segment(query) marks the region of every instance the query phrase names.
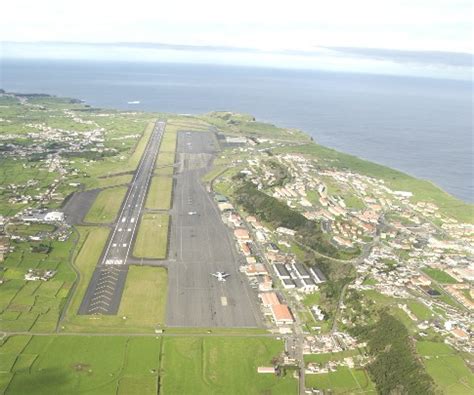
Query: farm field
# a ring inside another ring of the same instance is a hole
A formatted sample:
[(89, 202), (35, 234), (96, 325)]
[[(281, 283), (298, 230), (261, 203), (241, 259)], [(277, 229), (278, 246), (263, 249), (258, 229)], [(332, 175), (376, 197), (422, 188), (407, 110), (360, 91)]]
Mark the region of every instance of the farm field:
[(158, 210), (166, 210), (170, 209), (172, 197), (173, 179), (172, 177), (160, 176), (153, 177), (148, 191), (146, 200), (145, 204), (145, 208), (149, 209)]
[(234, 337), (230, 338), (210, 337), (165, 337), (163, 341), (162, 360), (161, 369), (162, 373), (160, 393), (167, 395), (190, 394), (273, 394), (296, 394), (297, 381), (291, 377), (291, 372), (280, 378), (270, 374), (257, 374), (257, 366), (270, 366), (272, 358), (276, 357), (284, 350), (282, 341), (266, 338), (244, 338)]
[(474, 392), (474, 375), (466, 365), (461, 357), (447, 344), (427, 341), (419, 341), (416, 345), (417, 351), (422, 357), (423, 364), (425, 365), (427, 372), (433, 379), (438, 387), (446, 394), (470, 394)]
[[(75, 279), (75, 275), (69, 264), (69, 257), (74, 245), (74, 241), (71, 237), (67, 242), (52, 241), (36, 242), (13, 242), (14, 251), (10, 253), (2, 264), (3, 269), (0, 276), (3, 280), (0, 296), (0, 315), (1, 329), (8, 331), (24, 331), (33, 330), (51, 332), (55, 330), (61, 311)], [(54, 277), (48, 281), (25, 281), (24, 276), (31, 268), (39, 271), (56, 270)]]
[(154, 337), (139, 337), (103, 336), (99, 337), (79, 336), (11, 336), (0, 347), (1, 370), (0, 375), (0, 392), (7, 394), (77, 394), (82, 393), (102, 395), (129, 394), (137, 393), (135, 389), (140, 388), (140, 394), (157, 394), (160, 347), (161, 340)]
[(102, 190), (97, 197), (89, 211), (85, 217), (83, 222), (102, 224), (114, 222), (117, 216), (124, 198), (127, 191), (127, 187), (116, 187)]
[(268, 338), (178, 337), (72, 336), (11, 336), (0, 343), (0, 392), (7, 394), (50, 394), (54, 393), (75, 394), (83, 393), (94, 394), (156, 394), (160, 382), (160, 393), (167, 395), (192, 394), (292, 394), (296, 393), (297, 382), (288, 371), (282, 378), (269, 374), (257, 374), (257, 367), (270, 365), (272, 358), (277, 356), (284, 350), (282, 341)]
[(324, 374), (306, 375), (306, 386), (325, 390), (331, 390), (333, 394), (346, 394), (350, 393), (369, 394), (376, 394), (375, 386), (371, 381), (367, 374), (364, 370), (354, 369), (350, 369), (346, 367), (338, 367), (336, 371)]
[(37, 236), (41, 234), (41, 233), (45, 233), (54, 231), (55, 226), (50, 224), (28, 223), (24, 223), (20, 224), (12, 224), (7, 226), (8, 233), (18, 236), (26, 237), (31, 236)]
[(138, 258), (161, 259), (165, 259), (167, 254), (169, 219), (169, 215), (161, 213), (147, 213), (142, 215), (141, 222), (140, 220), (138, 235), (135, 242), (133, 253), (134, 256)]

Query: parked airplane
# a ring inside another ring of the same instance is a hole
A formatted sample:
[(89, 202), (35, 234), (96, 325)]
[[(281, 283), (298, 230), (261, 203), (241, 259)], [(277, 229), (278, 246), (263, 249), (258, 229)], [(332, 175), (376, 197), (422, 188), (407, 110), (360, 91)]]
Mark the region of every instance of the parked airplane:
[(224, 272), (219, 272), (213, 273), (210, 274), (218, 279), (218, 281), (225, 282), (227, 277), (231, 275)]

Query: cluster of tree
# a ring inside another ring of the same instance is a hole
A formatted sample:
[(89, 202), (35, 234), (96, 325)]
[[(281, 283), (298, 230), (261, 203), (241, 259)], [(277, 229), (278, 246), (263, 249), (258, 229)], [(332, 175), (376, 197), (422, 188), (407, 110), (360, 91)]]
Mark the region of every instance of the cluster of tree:
[[(331, 244), (325, 237), (320, 226), (317, 222), (309, 220), (300, 213), (290, 208), (284, 203), (273, 197), (268, 195), (257, 189), (255, 185), (247, 181), (243, 181), (241, 186), (236, 189), (236, 202), (243, 207), (246, 211), (264, 221), (269, 223), (275, 227), (285, 227), (295, 230), (303, 244), (325, 255), (333, 257), (339, 257), (339, 253), (336, 247)], [(234, 178), (235, 182), (243, 177), (239, 175)]]
[(301, 229), (308, 227), (315, 228), (313, 224), (301, 214), (291, 209), (284, 203), (260, 191), (251, 182), (244, 182), (236, 191), (236, 200), (239, 205), (243, 206), (245, 210), (251, 214), (255, 215), (260, 219), (271, 224), (275, 227), (285, 227), (299, 231)]
[(39, 244), (34, 245), (31, 247), (31, 251), (34, 253), (39, 253), (48, 254), (51, 252), (52, 248), (49, 244), (45, 243), (41, 243)]
[(289, 172), (287, 168), (285, 167), (280, 163), (275, 160), (271, 160), (267, 162), (273, 173), (275, 178), (276, 179), (272, 182), (271, 186), (282, 186), (288, 182), (290, 181), (291, 177)]
[(369, 353), (374, 357), (373, 362), (369, 364), (368, 371), (377, 388), (378, 392), (382, 394), (413, 394), (422, 395), (435, 393), (435, 386), (431, 377), (426, 373), (422, 364), (418, 359), (412, 341), (406, 328), (400, 321), (385, 311), (381, 311), (379, 319), (375, 324), (354, 328), (351, 332), (362, 340), (367, 341)]
[(317, 258), (313, 256), (313, 258), (308, 262), (306, 258), (304, 262), (309, 265), (315, 265), (319, 267), (328, 280), (320, 286), (321, 294), (320, 303), (321, 309), (325, 312), (328, 319), (330, 319), (338, 304), (343, 288), (355, 278), (355, 270), (353, 266), (349, 264), (340, 263), (336, 262), (332, 262), (326, 259)]

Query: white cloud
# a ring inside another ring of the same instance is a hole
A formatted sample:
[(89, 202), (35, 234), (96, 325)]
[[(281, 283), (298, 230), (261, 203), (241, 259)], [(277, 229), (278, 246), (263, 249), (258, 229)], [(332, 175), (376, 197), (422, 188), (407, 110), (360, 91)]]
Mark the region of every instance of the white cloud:
[(134, 41), (237, 46), (270, 49), (306, 49), (320, 45), (456, 51), (472, 51), (472, 6), (470, 1), (458, 0), (357, 0), (336, 0), (330, 1), (310, 0), (274, 1), (264, 0), (241, 0), (234, 3), (214, 0), (188, 1), (179, 0), (162, 2), (143, 0), (121, 2), (108, 0), (83, 0), (79, 2), (70, 2), (62, 0), (14, 0), (2, 5), (2, 23), (0, 27), (0, 38), (5, 41), (61, 41), (94, 42)]

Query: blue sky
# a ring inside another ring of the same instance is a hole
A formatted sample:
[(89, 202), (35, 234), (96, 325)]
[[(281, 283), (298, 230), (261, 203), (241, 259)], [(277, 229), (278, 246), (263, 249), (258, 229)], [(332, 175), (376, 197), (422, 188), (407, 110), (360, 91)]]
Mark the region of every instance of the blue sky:
[[(449, 53), (443, 57), (423, 56), (428, 51), (473, 53), (472, 26), (472, 2), (463, 0), (344, 0), (321, 1), (317, 0), (243, 0), (232, 2), (211, 0), (189, 1), (176, 0), (165, 2), (138, 0), (131, 1), (87, 0), (72, 2), (61, 0), (15, 0), (2, 4), (2, 23), (0, 27), (0, 40), (4, 42), (32, 42), (43, 41), (93, 43), (140, 42), (198, 46), (212, 46), (257, 49), (259, 54), (248, 52), (236, 57), (233, 51), (227, 54), (198, 50), (184, 55), (184, 48), (166, 53), (161, 50), (104, 47), (100, 50), (92, 46), (82, 46), (83, 53), (74, 52), (76, 57), (93, 57), (126, 58), (137, 51), (148, 60), (172, 60), (181, 59), (199, 62), (239, 63), (262, 65), (273, 62), (282, 62), (286, 67), (297, 62), (302, 68), (349, 69), (372, 71), (381, 67), (388, 73), (424, 73), (466, 78), (469, 64), (457, 65), (449, 60)], [(45, 56), (46, 50), (31, 51), (31, 47), (3, 44), (2, 57)], [(391, 50), (375, 52), (351, 51), (350, 48), (367, 48)], [(400, 56), (404, 51), (415, 51), (415, 56)], [(53, 57), (61, 52), (50, 48)], [(64, 49), (63, 56), (70, 56)]]

